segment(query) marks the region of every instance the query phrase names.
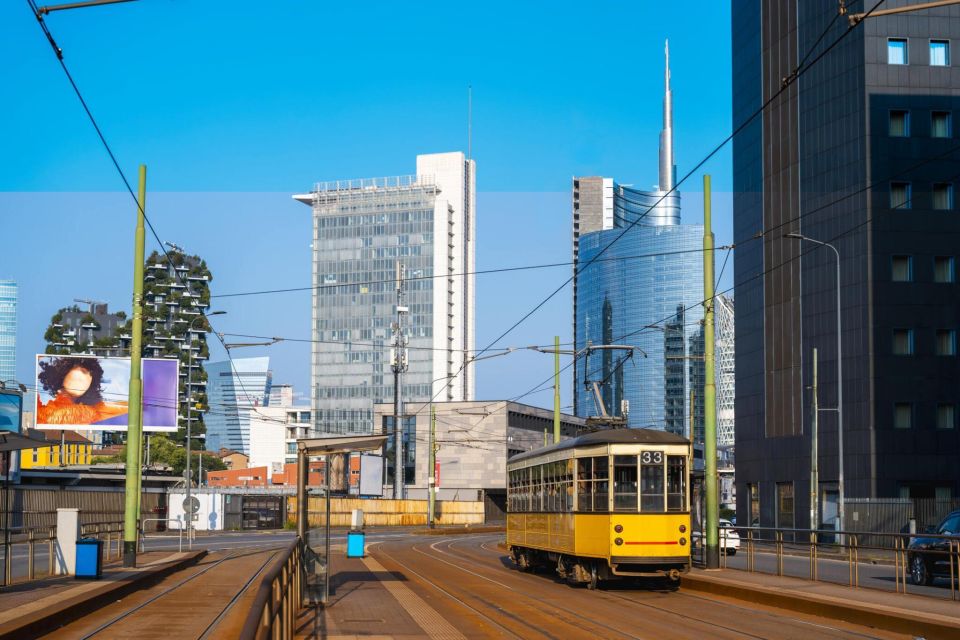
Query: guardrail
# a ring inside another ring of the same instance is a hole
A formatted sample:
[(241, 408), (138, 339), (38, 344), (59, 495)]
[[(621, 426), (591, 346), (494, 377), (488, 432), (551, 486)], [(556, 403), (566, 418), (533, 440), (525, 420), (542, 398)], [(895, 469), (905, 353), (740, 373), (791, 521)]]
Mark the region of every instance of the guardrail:
[[(890, 565), (896, 593), (906, 594), (911, 580), (930, 584), (934, 576), (949, 579), (951, 600), (960, 599), (957, 582), (960, 577), (960, 536), (926, 533), (869, 533), (832, 530), (789, 529), (766, 527), (735, 527), (740, 542), (739, 551), (745, 555), (745, 571), (760, 572), (757, 565), (757, 553), (774, 555), (774, 569), (767, 572), (782, 576), (787, 575), (784, 566), (785, 557), (807, 557), (807, 576), (793, 575), (815, 581), (824, 581), (820, 571), (820, 560), (847, 562), (846, 584), (853, 588), (861, 588), (860, 566), (866, 561), (873, 567)], [(728, 548), (733, 534), (721, 528), (719, 535), (721, 567), (729, 568), (729, 556), (722, 551)], [(910, 546), (917, 539), (930, 540), (930, 546), (922, 548)], [(865, 554), (865, 560), (861, 560), (861, 554)], [(911, 575), (915, 568), (919, 573)]]
[(304, 542), (298, 537), (284, 551), (272, 568), (264, 577), (258, 590), (239, 638), (243, 640), (285, 640), (294, 637), (297, 614), (301, 606), (305, 579), (304, 574)]
[[(147, 518), (140, 521), (139, 535), (140, 551), (144, 551), (146, 537), (146, 523), (151, 522), (177, 523), (178, 527), (178, 551), (182, 553), (183, 547), (183, 543), (184, 521), (178, 517), (176, 518)], [(188, 540), (189, 543), (195, 540), (195, 530), (191, 529)]]

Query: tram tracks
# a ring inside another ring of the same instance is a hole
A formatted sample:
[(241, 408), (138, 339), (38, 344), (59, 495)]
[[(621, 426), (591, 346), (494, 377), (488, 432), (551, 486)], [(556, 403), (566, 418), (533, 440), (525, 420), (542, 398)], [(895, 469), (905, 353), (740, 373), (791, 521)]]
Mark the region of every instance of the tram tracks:
[[(759, 639), (781, 636), (759, 635), (749, 628), (737, 628), (725, 623), (730, 620), (729, 614), (722, 611), (713, 612), (713, 608), (734, 609), (744, 614), (743, 620), (755, 620), (758, 616), (763, 618), (774, 628), (784, 630), (786, 625), (798, 625), (797, 633), (801, 634), (803, 628), (808, 628), (807, 633), (829, 633), (837, 637), (859, 638), (878, 640), (891, 636), (885, 635), (874, 635), (792, 616), (783, 616), (763, 609), (751, 608), (699, 595), (682, 592), (670, 593), (670, 604), (684, 603), (682, 607), (666, 607), (644, 600), (639, 596), (606, 590), (591, 592), (588, 598), (597, 598), (611, 602), (622, 602), (680, 620), (693, 627), (703, 629), (708, 637), (716, 637), (719, 630), (736, 637)], [(538, 582), (542, 583), (542, 577), (518, 573), (503, 564), (504, 552), (499, 549), (492, 549), (487, 546), (490, 542), (479, 542), (475, 537), (472, 541), (461, 538), (442, 540), (429, 545), (435, 553), (447, 556), (451, 560), (437, 559), (460, 570), (523, 594), (536, 600), (527, 591), (504, 584), (506, 574), (498, 575), (502, 572), (510, 572), (512, 581), (520, 581), (533, 585)], [(493, 571), (492, 576), (481, 576), (478, 571)], [(464, 549), (463, 545), (472, 542), (476, 549)], [(414, 551), (424, 555), (428, 555), (414, 544)], [(617, 634), (637, 637), (616, 629)], [(597, 624), (596, 617), (590, 617), (591, 624)], [(496, 558), (497, 564), (492, 565), (488, 560)], [(458, 567), (457, 563), (465, 564), (470, 567)], [(693, 609), (696, 613), (683, 611)]]
[[(220, 623), (224, 620), (247, 590), (262, 574), (274, 560), (282, 548), (266, 549), (235, 551), (171, 585), (144, 601), (129, 608), (80, 636), (72, 636), (87, 640), (93, 638), (127, 637), (114, 635), (113, 630), (124, 621), (130, 621), (132, 617), (143, 612), (153, 606), (161, 606), (164, 599), (177, 592), (187, 585), (194, 585), (203, 577), (231, 562), (263, 554), (267, 555), (250, 578), (244, 582), (228, 601), (219, 609), (208, 624), (195, 636), (203, 640), (211, 637)], [(60, 637), (61, 632), (55, 632), (48, 637)]]

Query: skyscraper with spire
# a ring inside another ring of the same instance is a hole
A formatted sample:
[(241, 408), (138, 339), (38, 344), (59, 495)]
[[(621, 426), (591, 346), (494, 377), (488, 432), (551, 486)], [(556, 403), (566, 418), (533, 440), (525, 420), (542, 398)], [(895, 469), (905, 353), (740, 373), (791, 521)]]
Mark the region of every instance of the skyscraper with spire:
[(625, 358), (626, 351), (609, 351), (577, 359), (574, 374), (575, 414), (582, 417), (600, 415), (592, 385), (597, 382), (607, 413), (627, 417), (628, 426), (662, 429), (703, 441), (703, 344), (702, 225), (681, 224), (681, 194), (677, 191), (673, 139), (673, 104), (670, 84), (669, 47), (665, 45), (663, 124), (659, 139), (659, 180), (656, 190), (645, 191), (622, 185), (607, 177), (574, 177), (573, 184), (574, 344), (578, 352), (588, 345), (615, 344), (635, 347), (633, 359)]

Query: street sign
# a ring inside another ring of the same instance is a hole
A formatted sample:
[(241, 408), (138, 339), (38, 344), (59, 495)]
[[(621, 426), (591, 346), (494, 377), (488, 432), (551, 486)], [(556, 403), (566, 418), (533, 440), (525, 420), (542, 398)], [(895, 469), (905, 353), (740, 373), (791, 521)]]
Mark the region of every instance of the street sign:
[(185, 498), (183, 502), (183, 508), (185, 513), (195, 514), (199, 512), (200, 508), (200, 503), (199, 499), (195, 496), (190, 496), (189, 498)]

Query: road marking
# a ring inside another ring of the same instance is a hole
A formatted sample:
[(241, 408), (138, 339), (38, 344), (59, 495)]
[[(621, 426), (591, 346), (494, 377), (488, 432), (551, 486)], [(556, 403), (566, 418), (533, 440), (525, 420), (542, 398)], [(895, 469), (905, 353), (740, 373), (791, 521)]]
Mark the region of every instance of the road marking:
[(434, 609), (402, 582), (391, 580), (382, 580), (381, 574), (386, 573), (386, 569), (375, 559), (371, 557), (364, 557), (362, 561), (388, 591), (429, 637), (435, 640), (466, 640), (465, 636), (454, 627)]

